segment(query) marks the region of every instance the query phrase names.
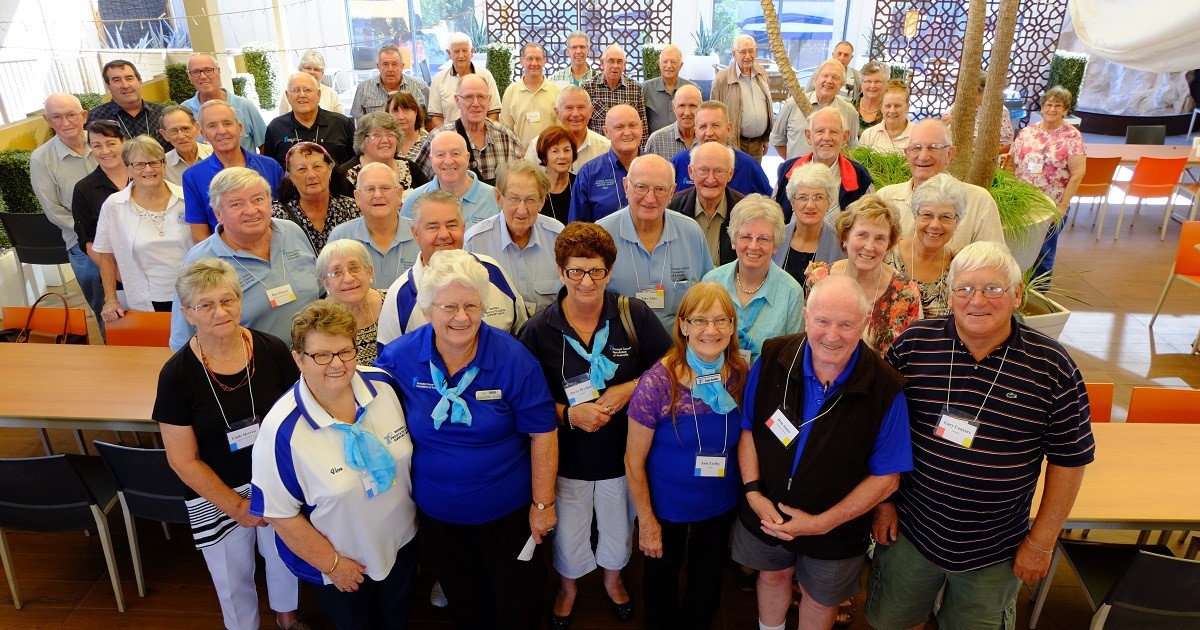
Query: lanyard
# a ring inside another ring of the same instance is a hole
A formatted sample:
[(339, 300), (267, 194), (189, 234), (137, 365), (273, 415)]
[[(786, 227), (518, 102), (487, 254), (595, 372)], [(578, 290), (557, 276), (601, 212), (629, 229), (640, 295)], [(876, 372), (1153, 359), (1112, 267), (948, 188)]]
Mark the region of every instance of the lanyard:
[[(703, 454), (703, 449), (700, 435), (699, 424), (699, 416), (696, 411), (694, 394), (690, 394), (697, 440), (697, 454)], [(729, 429), (728, 417), (728, 413), (724, 414), (725, 422), (723, 426), (723, 446), (720, 454), (727, 454)], [(721, 382), (724, 386), (724, 381)]]
[[(978, 422), (981, 413), (995, 386), (1002, 371), (1010, 346), (1006, 346), (1005, 351), (1001, 359), (1000, 366), (996, 369), (994, 378), (977, 410), (974, 421)], [(948, 377), (946, 400), (945, 407), (950, 407), (950, 393), (952, 390), (952, 380), (953, 376), (954, 360), (957, 350), (952, 348), (951, 356), (950, 369)]]

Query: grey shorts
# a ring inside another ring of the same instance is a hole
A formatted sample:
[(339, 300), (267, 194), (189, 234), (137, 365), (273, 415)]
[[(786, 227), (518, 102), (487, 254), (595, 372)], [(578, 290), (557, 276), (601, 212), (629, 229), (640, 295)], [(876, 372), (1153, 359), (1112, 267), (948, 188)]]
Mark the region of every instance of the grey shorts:
[(760, 540), (740, 522), (734, 528), (732, 547), (732, 558), (743, 566), (762, 571), (779, 571), (795, 567), (795, 579), (815, 602), (823, 606), (835, 606), (855, 596), (860, 590), (862, 569), (865, 562), (865, 554), (847, 559), (828, 560), (812, 558), (794, 553), (782, 546), (771, 546)]

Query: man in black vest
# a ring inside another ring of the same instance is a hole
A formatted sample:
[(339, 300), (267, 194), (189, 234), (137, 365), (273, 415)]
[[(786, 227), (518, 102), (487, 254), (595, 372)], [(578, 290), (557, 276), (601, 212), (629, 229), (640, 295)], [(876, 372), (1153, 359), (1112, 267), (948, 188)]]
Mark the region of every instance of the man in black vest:
[(830, 276), (815, 284), (804, 312), (806, 332), (765, 341), (762, 354), (748, 376), (742, 407), (744, 413), (738, 453), (746, 498), (739, 507), (740, 524), (734, 531), (733, 560), (759, 571), (757, 590), (760, 630), (782, 630), (792, 598), (791, 578), (794, 574), (804, 595), (799, 608), (800, 628), (832, 628), (840, 603), (857, 594), (871, 528), (871, 510), (898, 489), (900, 473), (913, 469), (903, 378), (861, 340), (870, 307), (859, 285), (847, 276)]

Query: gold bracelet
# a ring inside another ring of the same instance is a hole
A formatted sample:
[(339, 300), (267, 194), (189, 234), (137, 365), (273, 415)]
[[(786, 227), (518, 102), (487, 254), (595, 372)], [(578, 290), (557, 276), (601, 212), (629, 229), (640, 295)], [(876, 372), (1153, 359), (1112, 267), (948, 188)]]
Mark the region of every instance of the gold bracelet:
[(1046, 554), (1053, 555), (1053, 549), (1045, 549), (1040, 547), (1033, 541), (1031, 537), (1027, 536), (1026, 541), (1031, 547), (1040, 552)]
[(336, 569), (340, 561), (340, 555), (335, 549), (335, 559), (333, 564), (329, 571), (323, 573), (326, 575), (331, 575)]

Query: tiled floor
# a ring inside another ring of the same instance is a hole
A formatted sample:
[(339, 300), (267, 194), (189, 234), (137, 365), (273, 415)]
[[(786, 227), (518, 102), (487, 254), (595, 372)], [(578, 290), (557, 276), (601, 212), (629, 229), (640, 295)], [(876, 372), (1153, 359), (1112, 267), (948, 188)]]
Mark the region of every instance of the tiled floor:
[[(1152, 333), (1146, 327), (1171, 266), (1180, 229), (1174, 223), (1164, 243), (1158, 240), (1157, 217), (1161, 217), (1161, 206), (1149, 205), (1115, 244), (1109, 231), (1099, 242), (1087, 228), (1092, 219), (1086, 214), (1062, 235), (1054, 288), (1070, 292), (1081, 301), (1054, 296), (1073, 312), (1060, 339), (1079, 365), (1086, 380), (1116, 383), (1114, 420), (1123, 421), (1131, 386), (1147, 385), (1200, 387), (1200, 357), (1189, 352), (1200, 325), (1200, 289), (1181, 284), (1172, 291)], [(139, 529), (149, 590), (146, 598), (138, 598), (118, 509), (110, 517), (129, 611), (117, 614), (97, 539), (79, 534), (8, 534), (25, 605), (21, 611), (14, 610), (7, 588), (0, 587), (0, 628), (220, 628), (220, 612), (203, 561), (190, 545), (188, 532), (182, 526), (172, 526), (173, 540), (165, 541), (157, 525), (143, 522)], [(1085, 628), (1092, 614), (1082, 593), (1067, 569), (1060, 568), (1038, 628), (1058, 630)], [(641, 628), (641, 614), (630, 624), (617, 624), (605, 606), (598, 575), (583, 579), (576, 611), (574, 628)], [(735, 589), (732, 568), (727, 576), (718, 628), (756, 628), (754, 598)], [(34, 430), (0, 430), (0, 457), (29, 456), (42, 452)], [(449, 628), (448, 614), (430, 607), (423, 596), (413, 617), (413, 628)], [(636, 552), (626, 578), (631, 592), (639, 600), (641, 564)], [(314, 601), (305, 595), (301, 607), (316, 628), (321, 615)], [(1132, 541), (1132, 533), (1093, 531), (1090, 539)], [(54, 440), (58, 450), (74, 450), (73, 441), (66, 431), (55, 431)], [(1027, 627), (1031, 607), (1026, 596), (1019, 599), (1019, 627)], [(420, 592), (427, 595), (430, 578), (421, 579)], [(109, 433), (86, 436), (112, 440), (117, 438)], [(854, 628), (867, 628), (860, 614)], [(264, 616), (264, 628), (274, 627), (269, 616)], [(546, 584), (547, 598), (553, 595), (553, 585)], [(1115, 208), (1110, 211), (1109, 226), (1115, 219)]]

